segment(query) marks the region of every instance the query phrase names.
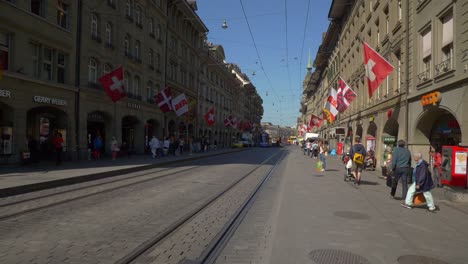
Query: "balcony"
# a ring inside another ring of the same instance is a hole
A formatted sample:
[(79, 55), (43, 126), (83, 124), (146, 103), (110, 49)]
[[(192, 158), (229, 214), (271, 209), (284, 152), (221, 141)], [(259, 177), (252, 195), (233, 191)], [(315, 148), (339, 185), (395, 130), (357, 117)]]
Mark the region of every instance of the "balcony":
[(454, 59), (450, 58), (435, 66), (435, 76), (438, 76), (443, 74), (449, 71), (453, 70), (453, 60)]
[(420, 84), (426, 82), (431, 79), (430, 69), (428, 69), (424, 71), (417, 75), (418, 80), (418, 84)]

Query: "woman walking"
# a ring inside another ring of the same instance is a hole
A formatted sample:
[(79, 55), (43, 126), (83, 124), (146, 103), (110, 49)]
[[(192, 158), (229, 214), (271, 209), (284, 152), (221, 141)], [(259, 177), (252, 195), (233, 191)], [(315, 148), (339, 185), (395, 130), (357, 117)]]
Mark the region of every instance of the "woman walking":
[(116, 160), (117, 154), (120, 150), (117, 139), (114, 137), (112, 137), (111, 144), (112, 160)]
[(56, 152), (56, 165), (60, 165), (62, 161), (62, 156), (64, 141), (62, 137), (62, 134), (58, 132), (57, 131), (54, 140), (53, 138), (53, 142)]
[(325, 154), (327, 150), (325, 145), (324, 145), (322, 141), (319, 141), (319, 158), (322, 163), (322, 170), (320, 171), (325, 171), (326, 169), (326, 161)]

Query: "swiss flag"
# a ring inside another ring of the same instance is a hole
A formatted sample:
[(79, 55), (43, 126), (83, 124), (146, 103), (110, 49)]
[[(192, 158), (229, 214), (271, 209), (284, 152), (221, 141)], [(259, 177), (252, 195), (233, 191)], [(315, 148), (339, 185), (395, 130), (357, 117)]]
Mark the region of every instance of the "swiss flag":
[(323, 121), (323, 119), (322, 119), (317, 116), (313, 114), (312, 115), (309, 123), (309, 127), (311, 128), (315, 127), (319, 128), (321, 125)]
[(377, 90), (379, 86), (386, 77), (393, 71), (394, 67), (378, 53), (367, 44), (368, 43), (363, 42), (364, 58), (365, 70), (365, 74), (367, 78), (368, 83), (368, 87), (369, 97), (372, 97), (373, 93)]
[(232, 127), (234, 126), (233, 119), (232, 115), (229, 115), (224, 121), (224, 126), (227, 127)]
[(205, 121), (208, 123), (208, 126), (212, 126), (215, 122), (215, 114), (214, 107), (212, 107), (204, 116)]
[(101, 85), (105, 90), (108, 95), (110, 96), (112, 101), (115, 102), (121, 99), (126, 96), (124, 83), (123, 80), (123, 69), (124, 68), (120, 67), (115, 70), (103, 76), (98, 80)]
[(172, 105), (172, 97), (171, 92), (169, 87), (167, 87), (167, 88), (158, 93), (155, 97), (156, 104), (158, 105), (163, 113), (169, 112), (173, 110)]

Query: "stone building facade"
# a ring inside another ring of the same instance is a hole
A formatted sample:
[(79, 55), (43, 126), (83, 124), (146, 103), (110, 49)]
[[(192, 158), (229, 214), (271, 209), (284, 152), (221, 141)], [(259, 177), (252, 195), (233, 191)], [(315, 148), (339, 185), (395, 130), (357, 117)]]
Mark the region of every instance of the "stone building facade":
[[(51, 139), (55, 131), (61, 132), (66, 142), (65, 155), (67, 159), (86, 158), (93, 141), (99, 134), (104, 140), (104, 153), (110, 152), (110, 139), (115, 136), (120, 144), (124, 143), (134, 153), (146, 153), (151, 136), (180, 138), (201, 137), (205, 136), (229, 146), (231, 136), (223, 125), (224, 118), (241, 102), (233, 100), (234, 88), (241, 85), (224, 61), (224, 51), (222, 47), (207, 42), (208, 29), (198, 15), (196, 1), (164, 0), (102, 0), (98, 1), (82, 0), (78, 1), (62, 0), (55, 1), (35, 0), (30, 1), (0, 0), (0, 50), (2, 67), (5, 69), (0, 80), (0, 92), (1, 162), (17, 162), (21, 157), (21, 153), (28, 151), (26, 140), (28, 135), (40, 142), (41, 153), (52, 153)], [(173, 98), (184, 92), (189, 102), (190, 113), (179, 117), (174, 112), (163, 114), (154, 101), (154, 96), (166, 87), (170, 86)], [(121, 66), (124, 70), (124, 79), (127, 95), (123, 100), (113, 103), (98, 82), (99, 78)], [(203, 119), (207, 99), (220, 110), (215, 128), (207, 128)], [(208, 97), (205, 91), (211, 91)]]
[[(405, 139), (412, 151), (421, 151), (428, 159), (428, 150), (447, 145), (464, 145), (468, 143), (467, 118), (464, 112), (467, 105), (466, 87), (468, 79), (468, 48), (463, 24), (468, 20), (466, 1), (445, 0), (441, 1), (377, 0), (346, 1), (334, 0), (329, 11), (330, 24), (315, 58), (313, 71), (308, 78), (312, 80), (305, 85), (301, 120), (305, 122), (310, 119), (310, 112), (321, 116), (330, 88), (337, 88), (337, 77), (342, 77), (358, 95), (348, 110), (339, 114), (333, 124), (324, 123), (321, 128), (315, 128), (333, 148), (340, 140), (350, 145), (354, 136), (360, 136), (366, 148), (376, 151), (378, 166), (381, 165), (383, 152), (387, 146), (394, 146), (398, 139)], [(362, 40), (366, 42), (391, 63), (395, 68), (370, 99), (368, 95), (363, 58)]]

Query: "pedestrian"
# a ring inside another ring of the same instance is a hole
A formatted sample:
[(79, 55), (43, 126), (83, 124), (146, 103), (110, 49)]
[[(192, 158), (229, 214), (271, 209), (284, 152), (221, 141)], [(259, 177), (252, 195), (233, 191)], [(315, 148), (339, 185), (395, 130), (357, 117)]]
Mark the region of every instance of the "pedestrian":
[(111, 141), (111, 145), (110, 147), (112, 155), (112, 160), (116, 160), (117, 155), (120, 150), (118, 142), (115, 136), (113, 137), (112, 137)]
[(383, 160), (382, 173), (384, 177), (385, 180), (389, 174), (389, 173), (391, 170), (392, 154), (393, 149), (392, 148), (391, 146), (387, 146), (383, 156)]
[(62, 161), (62, 154), (64, 145), (64, 141), (62, 137), (62, 134), (58, 132), (56, 132), (53, 140), (53, 144), (55, 148), (56, 154), (56, 165), (60, 165)]
[(364, 157), (365, 157), (367, 153), (365, 148), (361, 143), (361, 138), (357, 136), (356, 138), (355, 136), (355, 144), (350, 148), (349, 152), (349, 156), (352, 160), (353, 162), (352, 169), (352, 173), (354, 177), (354, 184), (360, 185), (361, 181), (362, 172), (364, 165)]
[(34, 139), (30, 134), (28, 137), (28, 147), (30, 154), (30, 161), (33, 163), (37, 163), (38, 161), (38, 143), (36, 139)]
[(422, 192), (426, 200), (426, 203), (430, 212), (434, 212), (436, 209), (432, 195), (431, 191), (434, 187), (434, 183), (431, 176), (429, 165), (422, 157), (422, 153), (416, 153), (412, 156), (416, 164), (413, 173), (413, 182), (409, 188), (405, 201), (405, 202), (400, 205), (409, 209), (413, 209), (413, 199), (416, 192)]
[(217, 150), (217, 140), (214, 140), (213, 144), (214, 146), (214, 150)]
[(311, 152), (312, 144), (310, 139), (308, 140), (307, 140), (306, 144), (306, 148), (307, 156), (310, 156)]
[(150, 148), (152, 153), (152, 157), (153, 159), (157, 157), (157, 150), (159, 146), (159, 141), (153, 134), (152, 138), (149, 143)]
[(306, 142), (305, 141), (301, 141), (301, 147), (303, 150), (303, 154), (306, 155), (306, 150), (307, 152), (306, 146)]
[(312, 157), (315, 159), (317, 159), (318, 155), (318, 146), (317, 141), (314, 141), (312, 144)]
[(442, 187), (441, 181), (442, 171), (442, 166), (441, 168), (442, 160), (442, 156), (440, 152), (440, 148), (438, 147), (436, 147), (434, 151), (430, 150), (430, 155), (432, 159), (433, 169), (433, 174), (434, 179), (433, 179), (435, 184), (438, 188)]
[(96, 160), (100, 160), (101, 150), (103, 146), (103, 141), (101, 136), (99, 135), (97, 135), (93, 142), (94, 148), (94, 156)]
[(163, 152), (164, 156), (168, 155), (170, 144), (169, 137), (168, 137), (164, 140), (163, 145)]
[(394, 182), (393, 186), (391, 190), (391, 198), (395, 198), (395, 195), (397, 188), (399, 180), (401, 179), (402, 185), (402, 197), (403, 201), (406, 197), (407, 191), (407, 176), (409, 172), (411, 163), (411, 154), (409, 150), (405, 148), (406, 142), (403, 140), (398, 140), (397, 147), (393, 150), (392, 154), (392, 158), (391, 167), (394, 178)]
[(91, 133), (88, 133), (87, 140), (87, 144), (88, 148), (87, 149), (88, 154), (87, 156), (88, 160), (91, 160), (92, 156), (93, 148), (93, 144), (92, 137)]
[(326, 159), (325, 154), (327, 150), (325, 145), (324, 145), (322, 141), (319, 141), (319, 158), (322, 163), (322, 170), (320, 171), (325, 171), (326, 169)]
[(183, 138), (182, 137), (179, 141), (179, 147), (178, 145), (179, 149), (179, 154), (181, 155), (183, 154), (184, 146), (185, 143)]

